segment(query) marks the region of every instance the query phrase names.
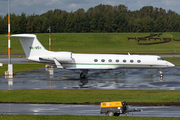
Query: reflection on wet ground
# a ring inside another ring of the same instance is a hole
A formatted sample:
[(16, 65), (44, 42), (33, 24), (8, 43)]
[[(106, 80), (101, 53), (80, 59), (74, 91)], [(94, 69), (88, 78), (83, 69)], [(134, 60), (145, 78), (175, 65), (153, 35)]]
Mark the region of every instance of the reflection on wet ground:
[(161, 79), (160, 81), (159, 75), (159, 71), (155, 69), (128, 69), (106, 70), (102, 70), (104, 71), (97, 70), (93, 70), (88, 72), (88, 75), (86, 79), (79, 79), (79, 75), (82, 71), (72, 71), (61, 69), (57, 69), (55, 68), (52, 70), (49, 69), (48, 72), (45, 68), (43, 69), (35, 70), (18, 73), (17, 73), (15, 77), (11, 79), (9, 78), (5, 78), (5, 76), (1, 76), (0, 79), (0, 90), (5, 90), (12, 89), (10, 90), (25, 89), (109, 89), (130, 90), (180, 90), (180, 74), (179, 69), (180, 71), (180, 66), (175, 66), (177, 67), (162, 70), (164, 76), (162, 81)]
[[(100, 116), (105, 116), (105, 114), (100, 114), (100, 105), (72, 105), (54, 104), (0, 104), (0, 109), (1, 107), (0, 113), (7, 114), (23, 114), (42, 115), (65, 115), (63, 114), (72, 115), (81, 115)], [(147, 116), (166, 117), (180, 117), (179, 111), (180, 109), (180, 107), (159, 106), (158, 106), (136, 106), (137, 111), (138, 110), (143, 110), (139, 112), (129, 112), (129, 115), (127, 116)], [(134, 109), (134, 106), (128, 106), (130, 111)], [(122, 114), (119, 116), (124, 116), (127, 114)]]

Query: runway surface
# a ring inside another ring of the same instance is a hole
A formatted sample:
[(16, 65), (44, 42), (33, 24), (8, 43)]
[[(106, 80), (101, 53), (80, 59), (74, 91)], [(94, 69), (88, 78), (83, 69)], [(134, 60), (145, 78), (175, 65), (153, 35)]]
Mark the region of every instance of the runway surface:
[(0, 90), (8, 90), (29, 89), (107, 89), (128, 90), (180, 90), (180, 66), (176, 66), (176, 67), (162, 70), (164, 75), (163, 80), (160, 79), (159, 75), (159, 71), (152, 69), (129, 69), (107, 70), (100, 71), (100, 70), (93, 71), (89, 71), (89, 73), (86, 79), (80, 79), (79, 75), (82, 71), (72, 71), (61, 69), (46, 70), (44, 67), (44, 69), (34, 70), (18, 73), (17, 72), (13, 79), (9, 78), (5, 78), (5, 76), (0, 76)]
[[(108, 116), (104, 114), (100, 114), (100, 105), (72, 105), (54, 104), (0, 104), (0, 113), (7, 114), (22, 114), (41, 115), (65, 115), (63, 114), (72, 115), (81, 115), (98, 116)], [(149, 106), (150, 107), (142, 106), (136, 106), (137, 111), (138, 110), (143, 110), (139, 112), (129, 112), (129, 115), (127, 116), (144, 116), (149, 117), (147, 116), (165, 117), (180, 117), (180, 115), (179, 113), (180, 107), (168, 107), (164, 106), (159, 107)], [(134, 109), (134, 106), (128, 106), (130, 111)], [(119, 116), (124, 116), (127, 114), (122, 114)]]

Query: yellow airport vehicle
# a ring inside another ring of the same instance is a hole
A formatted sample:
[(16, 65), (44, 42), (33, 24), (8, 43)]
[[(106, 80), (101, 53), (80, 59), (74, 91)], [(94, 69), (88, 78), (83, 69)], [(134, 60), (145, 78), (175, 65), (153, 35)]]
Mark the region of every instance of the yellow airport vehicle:
[(127, 106), (126, 108), (127, 104), (126, 101), (118, 101), (116, 102), (101, 102), (101, 109), (100, 113), (103, 114), (108, 114), (108, 116), (120, 116), (118, 115), (123, 114), (127, 113)]

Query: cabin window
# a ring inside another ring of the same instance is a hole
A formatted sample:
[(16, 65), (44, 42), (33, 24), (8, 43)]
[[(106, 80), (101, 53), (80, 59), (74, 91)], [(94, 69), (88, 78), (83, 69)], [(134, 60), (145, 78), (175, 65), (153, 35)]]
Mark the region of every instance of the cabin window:
[(135, 60), (130, 60), (131, 63), (135, 62), (133, 61)]
[(116, 62), (119, 62), (119, 59), (116, 59)]
[(141, 63), (141, 60), (137, 60), (138, 63)]
[(100, 60), (103, 62), (105, 62), (105, 59)]
[(94, 59), (94, 62), (98, 62), (98, 59)]
[(124, 58), (123, 62), (126, 63), (126, 60)]
[(110, 62), (112, 62), (112, 59), (107, 60)]

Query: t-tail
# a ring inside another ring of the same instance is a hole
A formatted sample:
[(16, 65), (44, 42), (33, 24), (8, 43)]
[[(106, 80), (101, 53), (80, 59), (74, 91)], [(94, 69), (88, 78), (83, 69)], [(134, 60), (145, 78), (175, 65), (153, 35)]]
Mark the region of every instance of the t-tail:
[(14, 34), (16, 35), (11, 35), (11, 37), (18, 37), (24, 50), (26, 57), (26, 59), (42, 63), (47, 64), (54, 64), (59, 68), (66, 68), (62, 66), (61, 63), (67, 62), (71, 62), (72, 60), (72, 53), (70, 52), (55, 52), (46, 50), (42, 44), (41, 44), (37, 38), (37, 36), (33, 34)]
[(47, 51), (44, 47), (39, 41), (37, 38), (37, 36), (33, 34), (14, 34), (16, 35), (11, 35), (11, 37), (18, 37), (24, 50), (26, 56), (26, 60), (27, 59), (35, 61), (39, 61), (39, 57), (46, 54), (49, 54), (50, 51)]

